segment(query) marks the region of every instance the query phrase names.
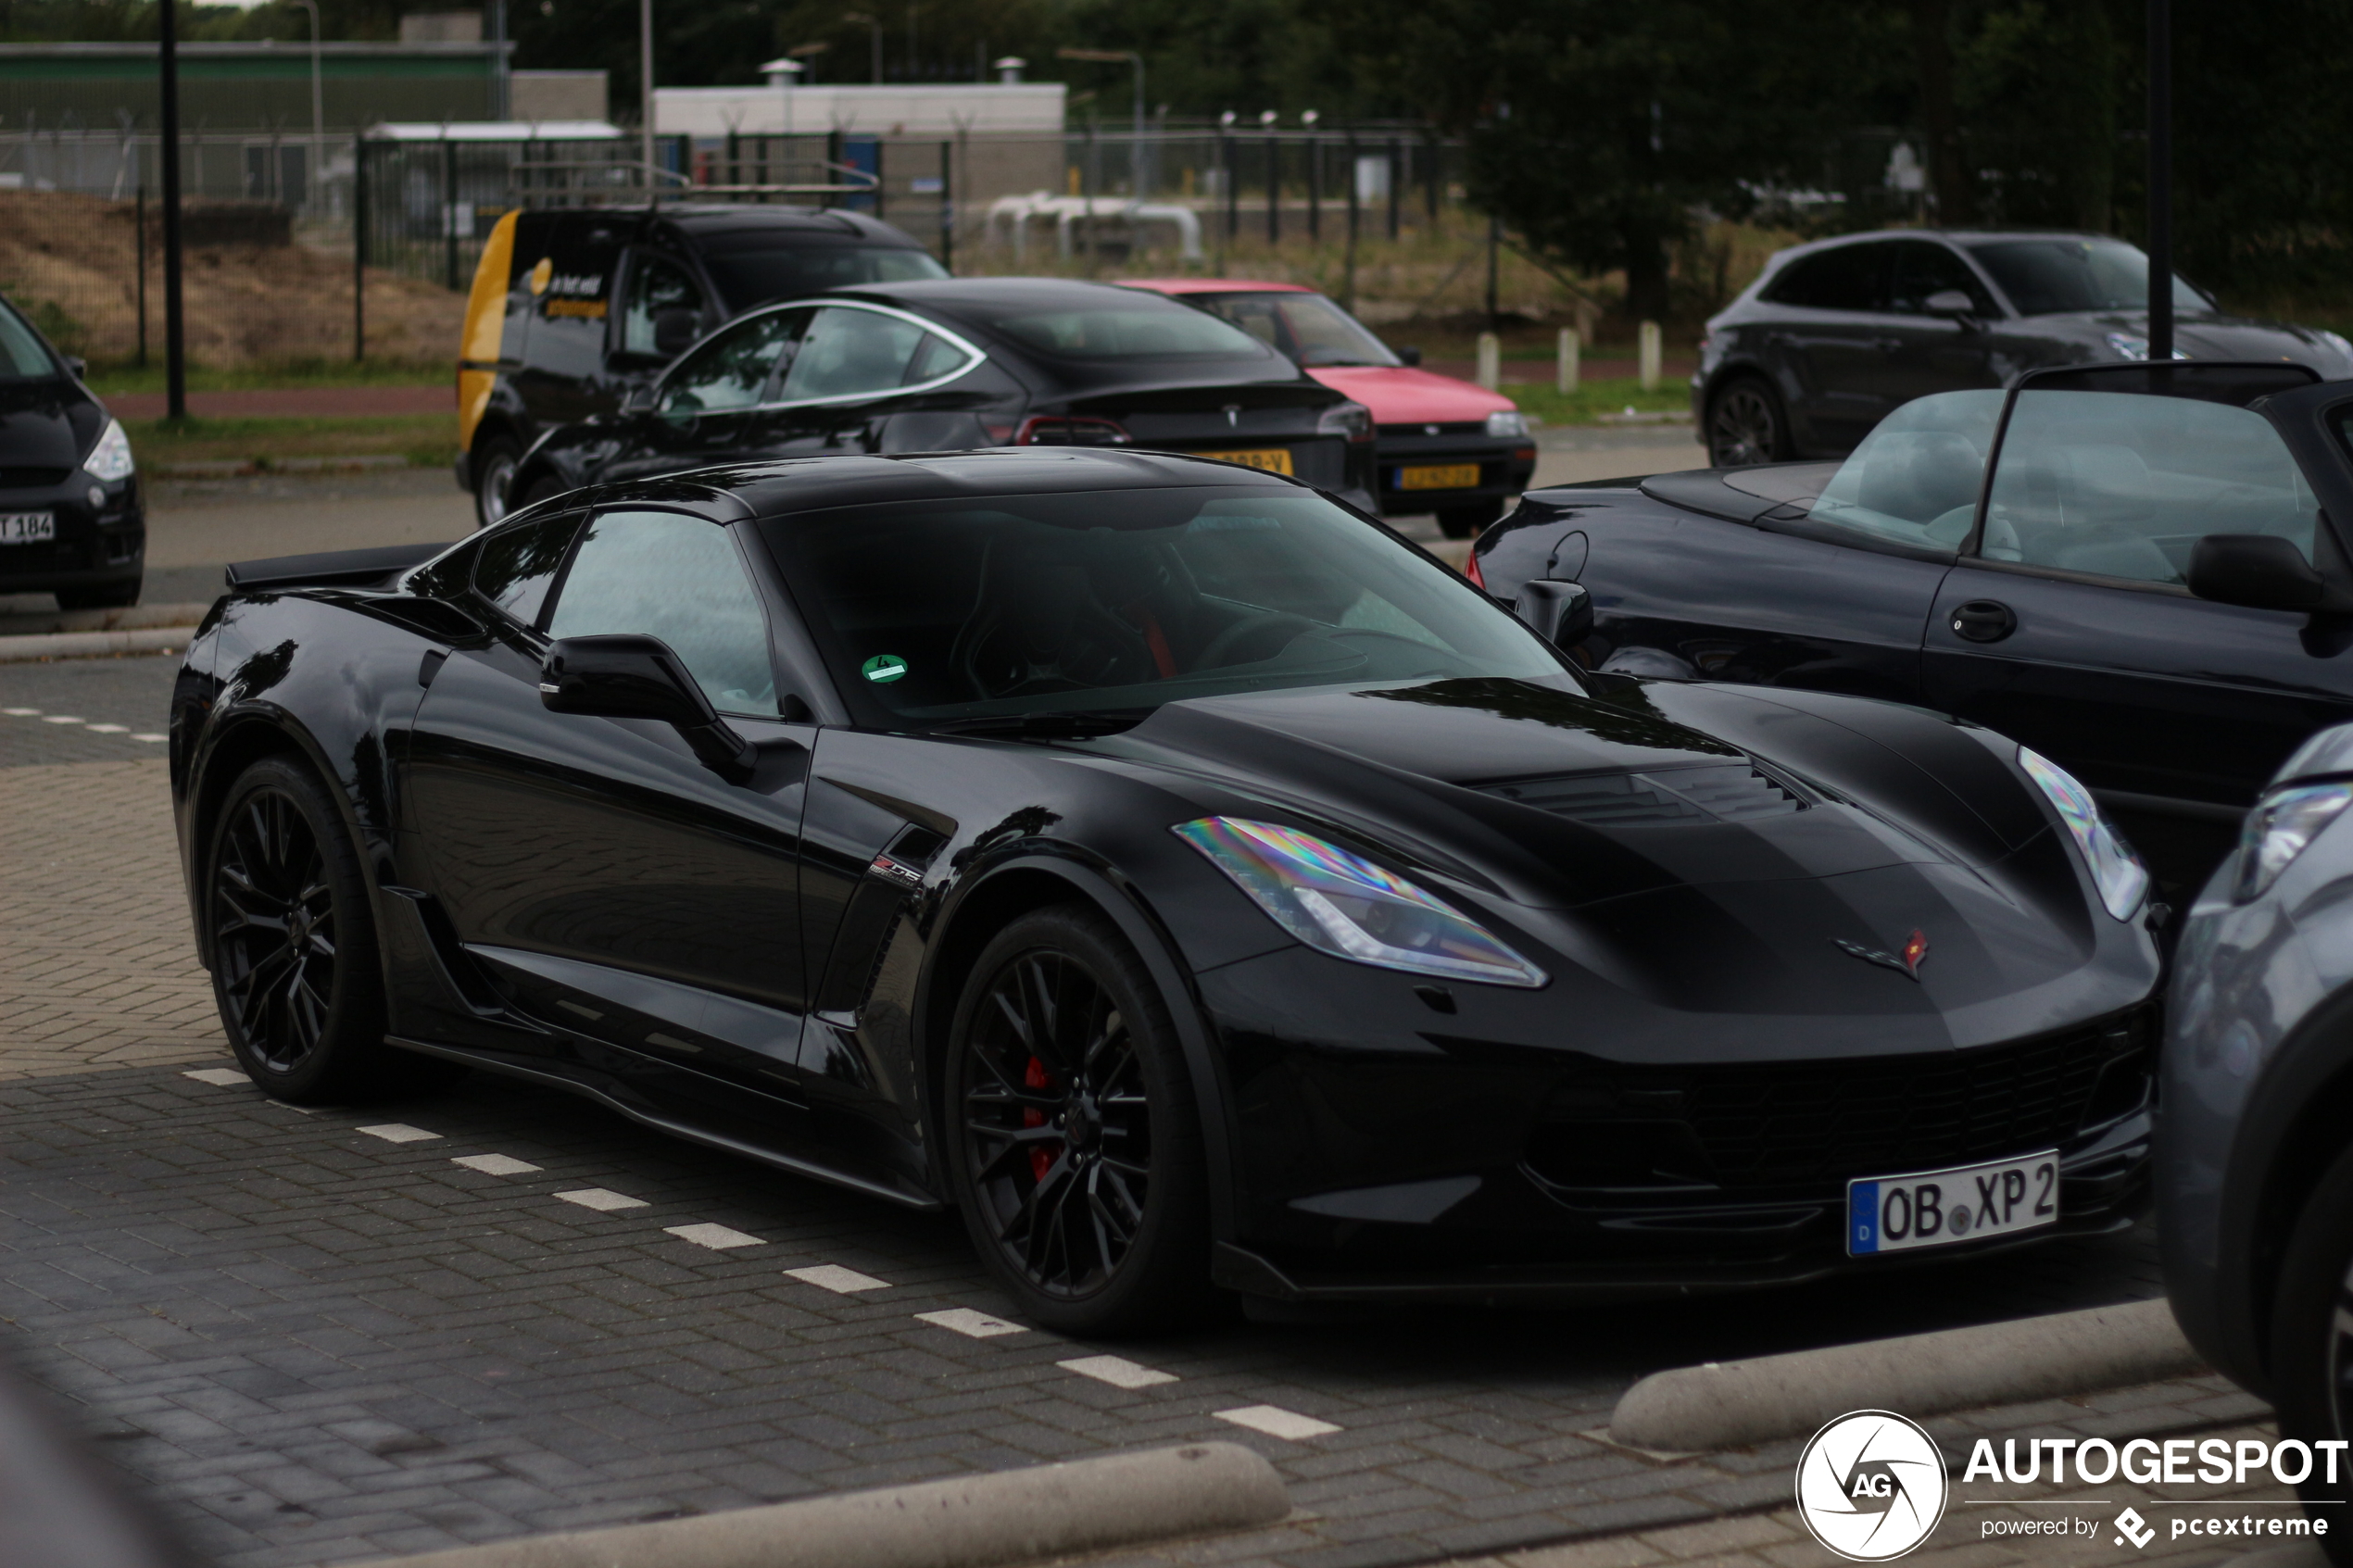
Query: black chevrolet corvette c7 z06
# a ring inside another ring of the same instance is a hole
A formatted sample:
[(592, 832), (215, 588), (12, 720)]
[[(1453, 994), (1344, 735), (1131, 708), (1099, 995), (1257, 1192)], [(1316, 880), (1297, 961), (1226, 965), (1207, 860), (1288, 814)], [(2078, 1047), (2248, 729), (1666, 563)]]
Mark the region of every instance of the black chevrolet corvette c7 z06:
[(655, 1125), (900, 1204), (960, 1209), (986, 1261), (1037, 1322), (1104, 1332), (1179, 1314), (1216, 1288), (1281, 1299), (1556, 1299), (1779, 1282), (2122, 1226), (2143, 1203), (2155, 954), (2139, 866), (2069, 775), (1990, 732), (1865, 698), (1582, 674), (1557, 650), (1585, 609), (1579, 589), (1529, 591), (1517, 620), (1408, 543), (1292, 480), (1176, 455), (1063, 449), (801, 459), (586, 489), (450, 546), (245, 563), (190, 646), (174, 703), (175, 798), (199, 940), (238, 1059), (270, 1093), (299, 1101), (421, 1084), (466, 1063), (573, 1089)]

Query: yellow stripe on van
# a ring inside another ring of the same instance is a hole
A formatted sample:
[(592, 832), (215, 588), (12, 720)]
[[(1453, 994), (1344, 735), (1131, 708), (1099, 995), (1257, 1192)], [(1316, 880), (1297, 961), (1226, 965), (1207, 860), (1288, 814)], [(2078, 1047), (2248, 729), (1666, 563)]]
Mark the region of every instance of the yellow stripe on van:
[(510, 211), (497, 221), (486, 241), (473, 278), (461, 333), (458, 383), (460, 450), (470, 450), (474, 432), (490, 400), (495, 385), (496, 370), (467, 369), (468, 364), (494, 365), (501, 357), (502, 338), (510, 278), (514, 235), (519, 212)]

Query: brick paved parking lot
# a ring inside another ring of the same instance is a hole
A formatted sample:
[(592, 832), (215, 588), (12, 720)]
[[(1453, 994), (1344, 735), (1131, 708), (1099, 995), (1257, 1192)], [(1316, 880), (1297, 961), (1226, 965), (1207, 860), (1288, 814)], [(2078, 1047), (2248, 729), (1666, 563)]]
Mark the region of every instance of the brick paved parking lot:
[[(1770, 1510), (1787, 1499), (1793, 1445), (1672, 1463), (1610, 1446), (1595, 1433), (1633, 1377), (1665, 1367), (2144, 1297), (2158, 1292), (2148, 1234), (1773, 1296), (1555, 1312), (1435, 1311), (1309, 1325), (1230, 1321), (1151, 1342), (1076, 1343), (1011, 1323), (951, 1218), (919, 1216), (650, 1134), (585, 1102), (479, 1075), (433, 1099), (310, 1112), (267, 1101), (229, 1067), (188, 938), (158, 748), (130, 737), (157, 724), (170, 659), (0, 669), (0, 923), (11, 944), (0, 992), (0, 1347), (78, 1413), (210, 1562), (243, 1567), (336, 1562), (583, 1524), (651, 1518), (1196, 1438), (1242, 1440), (1276, 1461), (1301, 1513), (1284, 1526), (1136, 1560), (1402, 1564)], [(2250, 1420), (2260, 1408), (2207, 1378), (1961, 1423), (2070, 1423), (2120, 1436)]]

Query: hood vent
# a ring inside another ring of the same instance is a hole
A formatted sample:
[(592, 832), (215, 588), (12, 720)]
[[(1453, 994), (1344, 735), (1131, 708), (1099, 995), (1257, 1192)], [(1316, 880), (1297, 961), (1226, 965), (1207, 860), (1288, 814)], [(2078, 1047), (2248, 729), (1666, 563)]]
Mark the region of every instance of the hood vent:
[(1806, 802), (1782, 784), (1749, 765), (1738, 763), (1617, 774), (1587, 774), (1489, 783), (1472, 786), (1484, 792), (1592, 825), (1725, 822), (1787, 815), (1806, 809)]

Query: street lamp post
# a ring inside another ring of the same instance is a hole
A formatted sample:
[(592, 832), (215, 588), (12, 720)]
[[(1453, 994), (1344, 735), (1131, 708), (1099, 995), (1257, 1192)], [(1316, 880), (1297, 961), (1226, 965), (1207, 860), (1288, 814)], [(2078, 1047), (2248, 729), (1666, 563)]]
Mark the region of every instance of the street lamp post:
[(845, 23), (868, 25), (872, 30), (872, 49), (871, 78), (873, 84), (879, 85), (883, 82), (883, 25), (877, 18), (864, 13), (852, 12), (844, 14), (842, 19)]
[(313, 139), (309, 154), (306, 160), (306, 206), (314, 207), (318, 182), (318, 168), (323, 153), (323, 104), (321, 45), (321, 18), (317, 0), (296, 0), (308, 11), (310, 26), (310, 66)]
[(659, 196), (655, 175), (655, 105), (653, 79), (654, 54), (652, 13), (652, 0), (640, 0), (641, 156), (650, 202), (658, 202)]
[(2148, 200), (2147, 361), (2152, 364), (2171, 363), (2175, 349), (2171, 254), (2171, 32), (2169, 0), (2147, 0), (2147, 93)]
[(1144, 58), (1139, 52), (1067, 47), (1057, 50), (1058, 58), (1100, 63), (1127, 63), (1132, 66), (1134, 96), (1132, 119), (1134, 140), (1131, 150), (1131, 179), (1133, 199), (1142, 200), (1149, 190), (1148, 163), (1145, 144), (1146, 132), (1145, 88), (1146, 77)]

